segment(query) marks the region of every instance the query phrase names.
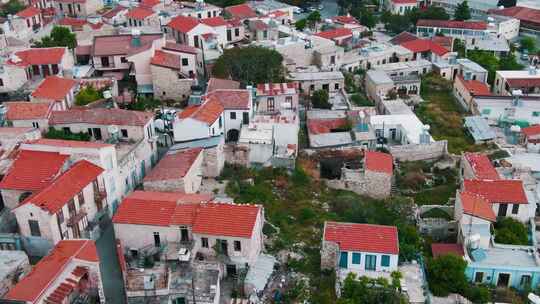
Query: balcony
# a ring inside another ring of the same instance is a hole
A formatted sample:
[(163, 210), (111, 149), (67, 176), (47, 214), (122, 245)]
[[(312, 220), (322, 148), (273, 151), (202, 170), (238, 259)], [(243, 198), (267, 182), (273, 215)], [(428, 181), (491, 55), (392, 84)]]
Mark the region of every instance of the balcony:
[(70, 217), (67, 219), (66, 224), (68, 227), (72, 227), (75, 225), (82, 219), (87, 215), (85, 208), (80, 208), (80, 209), (73, 213), (70, 213)]

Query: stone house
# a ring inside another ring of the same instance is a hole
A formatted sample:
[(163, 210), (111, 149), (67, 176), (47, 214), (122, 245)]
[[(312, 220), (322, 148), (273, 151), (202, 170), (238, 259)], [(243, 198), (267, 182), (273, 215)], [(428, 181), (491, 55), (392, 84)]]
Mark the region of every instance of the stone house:
[(400, 15), (404, 15), (409, 11), (415, 8), (418, 8), (418, 4), (416, 0), (386, 0), (386, 6), (389, 11), (393, 14)]
[(474, 180), (464, 179), (462, 187), (462, 191), (470, 192), (471, 193), (482, 196), (488, 201), (491, 206), (494, 213), (499, 217), (511, 217), (522, 222), (527, 222), (535, 216), (536, 205), (534, 201), (530, 202), (525, 192), (522, 180)]
[(465, 152), (461, 157), (460, 168), (460, 179), (477, 179), (496, 180), (500, 179), (499, 174), (486, 154), (478, 153)]
[(398, 270), (399, 245), (397, 227), (379, 225), (336, 222), (325, 222), (324, 229), (321, 252), (321, 269), (328, 269), (336, 271), (337, 282), (336, 286), (338, 294), (342, 283), (349, 273), (353, 273), (358, 276), (381, 277), (389, 279), (391, 272)]
[(53, 103), (53, 109), (57, 111), (63, 111), (73, 107), (75, 100), (75, 95), (79, 88), (79, 83), (73, 79), (63, 78), (55, 76), (47, 76), (31, 94), (30, 98), (32, 102), (46, 102)]
[(537, 96), (540, 95), (540, 70), (533, 66), (527, 70), (511, 71), (506, 71), (502, 70), (496, 71), (495, 80), (493, 88), (493, 92), (498, 95), (512, 95), (514, 90), (521, 90), (522, 94), (527, 95), (533, 95)]
[(215, 100), (221, 103), (224, 109), (223, 115), (224, 117), (224, 134), (226, 134), (226, 141), (237, 141), (239, 137), (240, 131), (243, 125), (248, 125), (253, 114), (253, 89), (249, 86), (245, 89), (216, 89), (206, 94), (203, 98), (206, 100)]
[(33, 33), (38, 31), (44, 26), (43, 17), (40, 9), (33, 6), (29, 6), (18, 13), (13, 17), (11, 25), (13, 26), (13, 33), (15, 33), (16, 37), (21, 39), (29, 36)]
[(124, 201), (113, 218), (115, 237), (120, 240), (123, 247), (128, 251), (136, 252), (149, 246), (158, 247), (165, 245), (172, 246), (179, 243), (192, 244), (190, 248), (192, 262), (198, 256), (203, 258), (222, 254), (227, 257), (224, 267), (229, 275), (247, 266), (252, 266), (263, 249), (263, 237), (262, 228), (264, 220), (264, 209), (260, 206), (247, 204), (243, 205), (228, 203), (212, 202), (212, 195), (176, 193), (136, 191), (124, 199)]
[(249, 4), (245, 3), (244, 4), (240, 4), (236, 5), (228, 6), (224, 8), (224, 14), (231, 17), (232, 18), (237, 19), (243, 22), (243, 21), (258, 17), (257, 16), (257, 13), (253, 10)]
[(150, 27), (155, 27), (160, 28), (160, 20), (157, 12), (156, 12), (151, 9), (144, 7), (140, 6), (129, 9), (126, 15), (127, 21), (127, 25), (130, 27), (141, 27), (145, 26)]
[(191, 141), (181, 143), (177, 143), (170, 147), (170, 151), (182, 150), (196, 148), (203, 148), (202, 174), (203, 177), (216, 177), (220, 175), (225, 163), (225, 157), (224, 146), (225, 144), (223, 135)]
[(492, 223), (496, 222), (496, 217), (494, 212), (490, 205), (489, 201), (480, 195), (468, 192), (460, 192), (458, 191), (456, 195), (456, 200), (454, 210), (454, 218), (458, 223), (458, 240), (462, 243), (473, 234), (478, 233), (480, 237), (479, 244), (482, 248), (488, 248), (491, 241), (491, 236), (490, 231)]
[(21, 144), (28, 141), (36, 140), (41, 138), (41, 131), (32, 127), (0, 127), (0, 145), (2, 148), (2, 152), (0, 152), (0, 174), (4, 175), (11, 165), (13, 161), (13, 152), (18, 149)]
[(197, 84), (198, 64), (198, 52), (196, 48), (169, 42), (167, 42), (162, 50), (156, 50), (150, 62), (152, 75), (154, 98), (161, 99), (185, 100), (191, 93), (191, 87)]
[(31, 102), (22, 101), (18, 102), (5, 102), (4, 105), (7, 109), (6, 118), (7, 124), (16, 127), (28, 127), (37, 129), (42, 132), (46, 132), (49, 126), (48, 121), (54, 106), (54, 102)]
[(214, 28), (208, 25), (193, 17), (180, 16), (176, 16), (166, 25), (167, 29), (167, 33), (179, 44), (185, 44), (197, 48), (203, 48), (203, 35), (212, 34), (216, 35)]
[(3, 91), (13, 91), (18, 89), (29, 80), (37, 80), (52, 75), (61, 75), (72, 70), (74, 65), (74, 60), (72, 55), (66, 47), (53, 47), (51, 48), (30, 48), (12, 53), (4, 65), (5, 69), (5, 73), (0, 73), (0, 78), (5, 85), (7, 90)]
[(63, 240), (58, 243), (47, 256), (43, 258), (33, 267), (32, 271), (13, 287), (3, 298), (20, 303), (40, 303), (55, 302), (78, 301), (75, 299), (92, 299), (99, 303), (105, 303), (105, 298), (101, 278), (100, 261), (94, 241), (85, 239), (77, 240)]
[(223, 115), (224, 111), (223, 105), (217, 99), (210, 99), (199, 105), (195, 105), (189, 106), (179, 113), (173, 124), (174, 142), (182, 142), (213, 137), (223, 135), (224, 133)]
[(260, 41), (271, 40), (276, 41), (279, 37), (279, 31), (276, 23), (271, 20), (266, 22), (261, 19), (253, 19), (248, 21), (248, 28), (251, 33), (250, 37), (252, 41)]
[(290, 72), (291, 80), (298, 82), (298, 87), (300, 91), (304, 94), (309, 95), (314, 91), (323, 89), (329, 92), (329, 94), (334, 94), (338, 92), (345, 87), (344, 82), (344, 74), (340, 71), (327, 71), (329, 72), (321, 71), (308, 71), (298, 70), (291, 73)]
[(238, 42), (244, 39), (245, 34), (244, 31), (244, 25), (239, 21), (234, 19), (226, 20), (223, 17), (220, 16), (216, 17), (208, 18), (200, 20), (200, 22), (212, 28), (217, 37), (218, 42), (222, 47), (229, 44)]
[(86, 17), (97, 14), (99, 10), (103, 9), (103, 2), (98, 0), (54, 0), (54, 7), (57, 12), (62, 15), (70, 17)]
[(77, 162), (40, 191), (26, 199), (12, 210), (16, 217), (21, 235), (29, 237), (39, 237), (55, 244), (64, 239), (73, 239), (89, 237), (103, 211), (107, 212), (107, 204), (102, 175), (103, 169), (87, 161), (83, 160)]
[(3, 205), (10, 209), (14, 209), (29, 196), (42, 190), (68, 168), (68, 163), (69, 155), (61, 154), (57, 152), (50, 152), (32, 151), (21, 150), (17, 154), (12, 164), (0, 182), (0, 189)]
[(288, 83), (280, 83), (276, 84), (272, 83), (262, 84), (258, 84), (256, 90), (256, 114), (278, 114), (282, 111), (292, 111), (296, 112), (298, 108), (298, 87), (297, 83), (292, 82)]
[(193, 17), (201, 20), (214, 17), (220, 16), (223, 9), (215, 5), (209, 3), (205, 3), (204, 1), (199, 2), (195, 2), (181, 1), (182, 8), (180, 11), (180, 15), (187, 17)]
[(202, 182), (202, 167), (203, 157), (202, 148), (194, 148), (190, 149), (170, 152), (163, 157), (157, 164), (143, 179), (143, 186), (145, 190), (152, 191), (162, 191), (175, 192), (194, 193), (198, 192)]
[(10, 249), (6, 250), (0, 250), (0, 297), (2, 298), (8, 291), (14, 287), (19, 280), (29, 273), (32, 267), (31, 266), (27, 255), (23, 250)]
[(475, 95), (491, 95), (490, 88), (488, 84), (475, 80), (470, 79), (466, 80), (461, 76), (457, 76), (454, 81), (454, 87), (453, 94), (463, 108), (469, 111), (471, 110), (473, 106), (472, 102)]

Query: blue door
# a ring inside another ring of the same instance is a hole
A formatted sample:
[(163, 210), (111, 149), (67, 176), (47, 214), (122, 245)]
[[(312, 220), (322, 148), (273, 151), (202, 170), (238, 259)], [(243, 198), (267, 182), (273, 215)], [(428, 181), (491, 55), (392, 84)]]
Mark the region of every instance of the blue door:
[(348, 266), (348, 252), (341, 252), (340, 256), (339, 267), (342, 268), (347, 268)]
[(365, 270), (376, 270), (376, 256), (374, 255), (366, 255), (365, 262)]

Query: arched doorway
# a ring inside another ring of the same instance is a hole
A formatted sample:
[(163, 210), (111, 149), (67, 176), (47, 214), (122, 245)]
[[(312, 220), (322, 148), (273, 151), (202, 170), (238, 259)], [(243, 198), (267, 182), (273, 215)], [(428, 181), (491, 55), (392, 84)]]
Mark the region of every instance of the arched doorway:
[(237, 142), (239, 138), (239, 131), (236, 129), (232, 129), (227, 132), (227, 141), (231, 142), (232, 141)]

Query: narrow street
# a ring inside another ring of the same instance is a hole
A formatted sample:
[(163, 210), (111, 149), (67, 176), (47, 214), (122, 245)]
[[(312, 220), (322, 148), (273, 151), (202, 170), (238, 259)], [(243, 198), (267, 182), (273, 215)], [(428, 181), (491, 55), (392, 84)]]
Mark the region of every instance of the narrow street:
[(100, 258), (100, 263), (103, 286), (106, 299), (106, 303), (119, 304), (126, 304), (124, 296), (124, 285), (116, 253), (116, 246), (114, 238), (113, 227), (110, 223), (103, 232), (101, 238), (97, 240), (96, 244)]

